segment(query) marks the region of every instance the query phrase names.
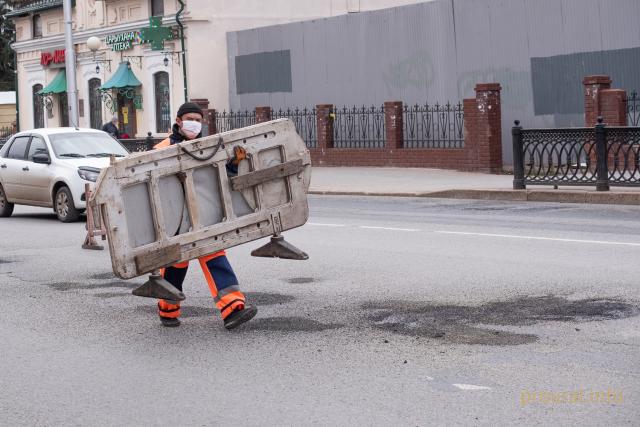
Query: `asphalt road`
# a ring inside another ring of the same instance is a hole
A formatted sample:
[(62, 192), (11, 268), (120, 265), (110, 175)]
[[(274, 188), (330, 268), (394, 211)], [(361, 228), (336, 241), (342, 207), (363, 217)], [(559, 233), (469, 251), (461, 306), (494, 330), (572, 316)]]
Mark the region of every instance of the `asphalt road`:
[(284, 235), (312, 257), (305, 262), (250, 258), (249, 252), (264, 242), (255, 242), (228, 251), (248, 297), (261, 309), (252, 323), (232, 332), (224, 331), (199, 268), (194, 262), (185, 283), (184, 319), (180, 329), (161, 328), (153, 301), (132, 297), (129, 291), (144, 279), (124, 282), (112, 276), (108, 251), (83, 251), (84, 224), (60, 224), (49, 210), (19, 207), (11, 219), (0, 219), (0, 425), (492, 425), (640, 425), (640, 211), (639, 207), (389, 198), (311, 197), (311, 218), (307, 225)]

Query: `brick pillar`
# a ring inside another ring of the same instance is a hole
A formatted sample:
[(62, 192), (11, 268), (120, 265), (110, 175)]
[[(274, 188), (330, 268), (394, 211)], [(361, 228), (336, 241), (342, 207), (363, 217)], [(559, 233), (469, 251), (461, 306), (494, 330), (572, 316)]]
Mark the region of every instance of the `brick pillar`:
[(255, 108), (255, 111), (256, 123), (261, 123), (265, 122), (270, 121), (272, 116), (272, 112), (271, 107), (267, 106), (261, 106)]
[(331, 114), (333, 114), (333, 104), (321, 104), (316, 106), (316, 116), (318, 148), (321, 149), (333, 148), (334, 142), (334, 123)]
[(500, 83), (482, 83), (475, 86), (476, 99), (465, 99), (463, 102), (465, 126), (465, 149), (469, 153), (468, 158), (469, 164), (464, 168), (493, 173), (502, 173), (502, 139), (501, 116), (501, 100), (500, 96), (501, 88)]
[(386, 147), (389, 149), (403, 149), (403, 103), (399, 101), (390, 101), (384, 103), (385, 126), (386, 138)]
[(601, 115), (600, 100), (600, 92), (603, 90), (610, 89), (612, 81), (608, 76), (602, 75), (585, 76), (583, 80), (584, 94), (585, 126), (589, 127), (597, 125), (597, 118)]
[(609, 126), (627, 126), (627, 95), (625, 90), (617, 89), (608, 89), (600, 91), (599, 102), (600, 114), (603, 118), (605, 123)]
[(203, 136), (207, 136), (216, 134), (217, 132), (216, 119), (215, 121), (216, 115), (216, 109), (203, 109), (203, 117), (202, 132)]

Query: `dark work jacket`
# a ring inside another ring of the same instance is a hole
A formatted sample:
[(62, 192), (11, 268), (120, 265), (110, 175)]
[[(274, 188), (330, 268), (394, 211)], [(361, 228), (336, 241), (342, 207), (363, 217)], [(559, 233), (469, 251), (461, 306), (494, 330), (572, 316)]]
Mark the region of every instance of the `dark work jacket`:
[(109, 134), (113, 137), (117, 139), (120, 137), (118, 128), (111, 122), (107, 122), (109, 123), (104, 124), (102, 128), (103, 131)]

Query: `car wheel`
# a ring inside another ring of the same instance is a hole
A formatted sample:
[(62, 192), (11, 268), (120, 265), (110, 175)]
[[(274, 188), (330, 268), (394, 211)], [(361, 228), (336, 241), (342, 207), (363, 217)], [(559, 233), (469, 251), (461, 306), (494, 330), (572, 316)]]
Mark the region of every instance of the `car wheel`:
[(54, 209), (59, 220), (66, 223), (77, 221), (80, 215), (80, 210), (76, 209), (73, 200), (72, 194), (68, 187), (61, 187), (56, 193), (54, 201)]
[(2, 186), (1, 184), (0, 186), (0, 217), (10, 217), (12, 214), (14, 209), (14, 205), (13, 203), (9, 203), (6, 198), (6, 195)]

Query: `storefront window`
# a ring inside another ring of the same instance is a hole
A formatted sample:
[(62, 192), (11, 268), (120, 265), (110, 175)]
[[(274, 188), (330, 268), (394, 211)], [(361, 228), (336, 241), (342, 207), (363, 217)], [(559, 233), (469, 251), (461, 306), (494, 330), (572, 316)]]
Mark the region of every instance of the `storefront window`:
[(156, 132), (161, 133), (165, 133), (170, 132), (171, 125), (170, 104), (169, 75), (167, 72), (159, 72), (154, 75), (155, 102), (156, 114)]
[(101, 98), (98, 90), (101, 85), (101, 80), (97, 78), (93, 78), (89, 80), (89, 97), (90, 119), (90, 127), (94, 129), (102, 129), (102, 107)]
[(154, 16), (163, 16), (164, 14), (164, 0), (151, 0), (151, 15)]
[(43, 85), (37, 84), (32, 87), (33, 100), (34, 128), (44, 128), (44, 109), (42, 97), (36, 94), (43, 89)]
[(33, 38), (38, 38), (42, 37), (42, 20), (40, 16), (41, 15), (34, 15), (32, 25), (33, 23)]

